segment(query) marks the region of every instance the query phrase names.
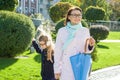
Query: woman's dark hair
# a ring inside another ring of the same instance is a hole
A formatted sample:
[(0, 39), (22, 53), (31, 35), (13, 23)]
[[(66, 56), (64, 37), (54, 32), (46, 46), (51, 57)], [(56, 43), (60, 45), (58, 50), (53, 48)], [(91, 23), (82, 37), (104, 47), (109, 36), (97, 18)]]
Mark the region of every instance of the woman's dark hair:
[(69, 10), (68, 10), (64, 24), (66, 27), (67, 22), (71, 20), (67, 19), (69, 18), (67, 17), (72, 14), (70, 13), (74, 10), (79, 10), (82, 14), (82, 9), (76, 6), (71, 7)]

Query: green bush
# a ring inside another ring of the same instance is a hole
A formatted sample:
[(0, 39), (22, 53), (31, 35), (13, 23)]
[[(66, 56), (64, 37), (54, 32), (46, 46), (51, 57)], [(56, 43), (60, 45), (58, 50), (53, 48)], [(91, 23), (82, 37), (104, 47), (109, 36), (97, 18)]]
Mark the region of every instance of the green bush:
[(51, 33), (52, 39), (54, 42), (56, 40), (57, 34), (56, 36), (56, 31), (52, 31)]
[(67, 13), (68, 9), (72, 6), (74, 6), (67, 2), (59, 2), (53, 6), (50, 7), (49, 13), (51, 18), (53, 22), (56, 22), (60, 20), (65, 17), (65, 16)]
[[(64, 18), (59, 21), (57, 23), (55, 27), (56, 32), (58, 32), (58, 30), (62, 27), (64, 27), (64, 24), (65, 18)], [(88, 25), (82, 18), (82, 21), (81, 22), (84, 27), (88, 27)]]
[(31, 19), (28, 17), (24, 15), (15, 13), (14, 12), (4, 11), (0, 11), (0, 56), (9, 56), (7, 57), (15, 56), (15, 55), (23, 52), (30, 46), (33, 35), (34, 37), (35, 32), (35, 28), (33, 23)]
[(58, 32), (59, 29), (65, 26), (64, 25), (65, 18), (64, 18), (59, 21), (57, 23), (55, 27), (56, 32)]
[(91, 56), (93, 61), (96, 62), (99, 60), (98, 55), (97, 49), (97, 45), (96, 44), (92, 53), (91, 52), (92, 55)]
[(120, 17), (118, 17), (117, 21), (120, 21)]
[(81, 22), (84, 28), (85, 27), (89, 27), (87, 22), (83, 19), (82, 18)]
[(105, 16), (105, 10), (103, 8), (91, 6), (87, 8), (85, 14), (85, 18), (90, 21), (103, 20)]
[(18, 0), (0, 0), (0, 10), (3, 10), (14, 11), (18, 4)]
[(109, 34), (109, 30), (108, 27), (101, 25), (92, 25), (90, 28), (90, 33), (93, 38), (94, 38), (97, 43), (101, 40), (102, 40), (106, 39)]

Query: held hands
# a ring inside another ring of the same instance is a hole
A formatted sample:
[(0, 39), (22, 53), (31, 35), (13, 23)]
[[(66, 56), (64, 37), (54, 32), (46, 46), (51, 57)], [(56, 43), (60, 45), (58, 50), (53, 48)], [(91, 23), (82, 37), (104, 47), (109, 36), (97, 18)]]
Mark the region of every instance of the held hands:
[(58, 80), (59, 80), (60, 76), (60, 73), (55, 73), (55, 79)]

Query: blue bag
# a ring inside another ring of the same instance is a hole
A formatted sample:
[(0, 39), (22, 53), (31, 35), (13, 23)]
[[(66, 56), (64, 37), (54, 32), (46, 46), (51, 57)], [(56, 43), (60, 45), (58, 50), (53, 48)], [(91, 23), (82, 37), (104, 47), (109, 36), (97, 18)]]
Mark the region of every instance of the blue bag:
[(70, 60), (72, 68), (74, 74), (75, 80), (87, 80), (90, 69), (91, 65), (91, 55), (89, 54), (83, 53), (79, 53), (75, 55), (70, 57)]

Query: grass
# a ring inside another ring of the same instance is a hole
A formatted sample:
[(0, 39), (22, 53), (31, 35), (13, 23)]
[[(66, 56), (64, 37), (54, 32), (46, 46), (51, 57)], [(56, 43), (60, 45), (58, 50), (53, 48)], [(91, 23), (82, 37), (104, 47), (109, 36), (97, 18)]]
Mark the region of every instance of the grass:
[[(40, 55), (39, 55), (36, 53), (29, 54), (29, 51), (26, 51), (23, 55), (23, 57), (15, 58), (0, 58), (0, 80), (41, 80), (40, 71), (41, 63), (40, 59)], [(98, 53), (98, 57), (99, 59), (97, 62), (93, 62), (92, 69), (92, 70), (96, 70), (107, 67), (111, 66), (118, 65), (120, 64), (120, 53), (119, 51), (120, 47), (120, 43), (106, 43), (100, 42), (98, 45), (97, 49)]]
[[(0, 58), (0, 80), (42, 80), (40, 74), (40, 70), (41, 72), (40, 68), (41, 66), (40, 55), (39, 55), (36, 53), (34, 53), (30, 54), (29, 51), (25, 51), (22, 55), (22, 57), (14, 58)], [(120, 47), (120, 43), (107, 43), (101, 42), (97, 44), (99, 45), (97, 47), (98, 55), (98, 60), (97, 62), (93, 62), (92, 69), (92, 70), (96, 70), (107, 67), (111, 66), (118, 65), (120, 64), (120, 50), (119, 52)], [(107, 39), (114, 39), (118, 40), (119, 39), (120, 41), (120, 32), (110, 32), (110, 33)]]
[(110, 32), (107, 39), (110, 40), (120, 40), (120, 30), (119, 32), (117, 31), (110, 31)]
[(96, 70), (107, 67), (111, 66), (118, 65), (120, 64), (120, 50), (119, 52), (120, 47), (120, 43), (106, 43), (100, 42), (97, 47), (98, 55), (98, 61), (97, 62), (93, 62), (92, 69), (92, 70)]
[[(35, 53), (36, 54), (27, 54), (27, 56), (24, 55), (24, 57), (14, 58), (0, 58), (0, 80), (41, 80), (40, 71), (41, 64), (40, 63), (40, 55), (39, 55)], [(26, 53), (30, 52), (28, 51), (24, 52)]]

